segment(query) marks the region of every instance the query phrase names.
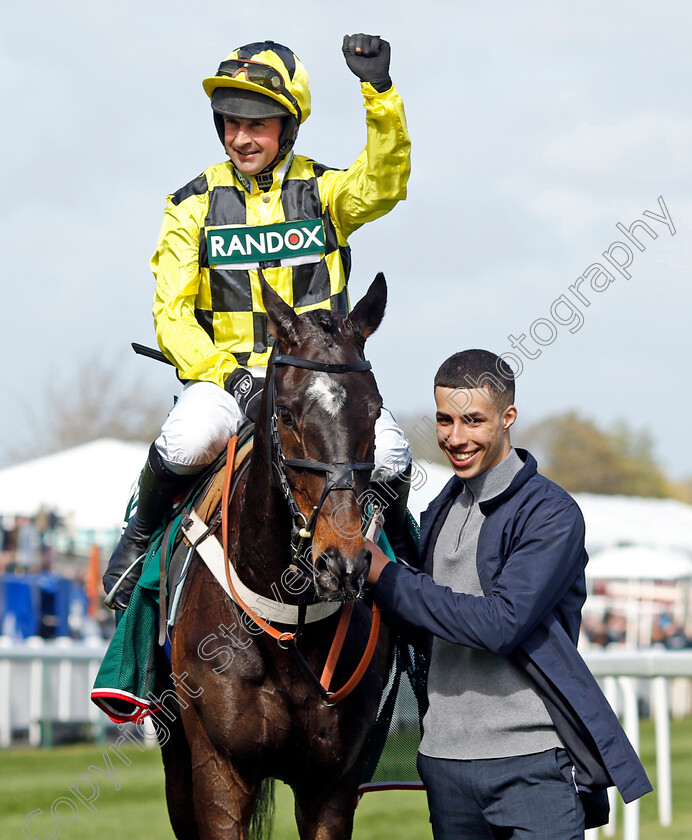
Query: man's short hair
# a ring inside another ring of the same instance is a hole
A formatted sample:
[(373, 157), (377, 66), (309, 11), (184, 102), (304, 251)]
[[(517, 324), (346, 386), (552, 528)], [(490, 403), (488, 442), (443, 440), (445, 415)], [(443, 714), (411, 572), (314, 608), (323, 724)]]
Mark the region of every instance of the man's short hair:
[(434, 382), (435, 387), (458, 389), (486, 388), (490, 393), (499, 411), (503, 411), (515, 401), (515, 381), (513, 372), (509, 365), (501, 358), (489, 351), (478, 349), (470, 349), (456, 353), (444, 361), (438, 370)]

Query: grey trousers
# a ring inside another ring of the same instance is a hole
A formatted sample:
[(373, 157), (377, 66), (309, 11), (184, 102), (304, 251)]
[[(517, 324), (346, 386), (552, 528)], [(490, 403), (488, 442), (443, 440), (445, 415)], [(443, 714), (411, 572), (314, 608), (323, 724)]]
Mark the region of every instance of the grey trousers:
[(448, 760), (418, 754), (418, 770), (427, 790), (431, 821), (435, 840), (548, 840), (584, 840), (584, 812), (572, 775), (572, 765), (564, 749), (552, 749), (541, 753), (507, 758), (476, 760)]

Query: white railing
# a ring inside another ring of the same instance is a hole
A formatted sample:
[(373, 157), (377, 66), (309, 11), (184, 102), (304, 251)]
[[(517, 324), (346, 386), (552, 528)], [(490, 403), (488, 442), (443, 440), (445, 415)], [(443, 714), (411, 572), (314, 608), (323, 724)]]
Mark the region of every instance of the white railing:
[[(583, 655), (591, 671), (602, 683), (604, 691), (611, 705), (621, 718), (626, 734), (634, 747), (639, 753), (639, 710), (638, 679), (651, 679), (651, 701), (655, 730), (656, 756), (656, 778), (653, 782), (657, 797), (659, 823), (663, 826), (671, 826), (673, 817), (670, 730), (670, 715), (668, 679), (678, 677), (692, 677), (692, 651), (639, 650), (615, 651), (586, 651)], [(639, 801), (623, 805), (623, 840), (639, 840)], [(602, 830), (606, 837), (614, 836), (616, 828), (618, 795), (613, 788), (609, 792), (611, 808), (611, 821)], [(586, 832), (587, 840), (598, 838), (600, 830), (594, 829)]]
[[(57, 639), (49, 642), (36, 637), (19, 643), (0, 635), (0, 748), (12, 746), (14, 732), (28, 730), (29, 745), (38, 746), (47, 742), (46, 733), (53, 723), (88, 723), (93, 737), (102, 738), (108, 719), (89, 699), (89, 694), (108, 644), (100, 639), (85, 640)], [(641, 679), (651, 679), (651, 700), (656, 742), (656, 789), (659, 823), (669, 827), (673, 820), (668, 678), (692, 677), (692, 651), (675, 652), (656, 650), (618, 652), (611, 649), (607, 651), (588, 650), (583, 653), (590, 670), (601, 682), (609, 701), (622, 720), (624, 729), (635, 749), (639, 752), (639, 707), (638, 684)], [(623, 806), (623, 840), (639, 840), (639, 801)], [(615, 835), (619, 796), (611, 788), (611, 822), (601, 830), (606, 837)], [(598, 828), (586, 833), (588, 840), (599, 838)]]
[(29, 746), (47, 745), (50, 740), (49, 734), (54, 723), (86, 723), (90, 725), (93, 737), (100, 738), (104, 735), (107, 718), (89, 699), (89, 694), (107, 646), (102, 639), (77, 640), (58, 638), (49, 642), (37, 636), (20, 642), (0, 636), (0, 748), (11, 747), (17, 732), (28, 730)]

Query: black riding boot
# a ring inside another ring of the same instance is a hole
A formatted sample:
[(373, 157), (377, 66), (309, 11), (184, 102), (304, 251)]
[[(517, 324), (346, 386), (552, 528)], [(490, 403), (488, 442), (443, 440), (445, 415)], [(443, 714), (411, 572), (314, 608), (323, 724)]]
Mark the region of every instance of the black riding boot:
[(406, 512), (411, 479), (412, 468), (409, 463), (406, 469), (387, 481), (374, 481), (371, 486), (382, 500), (384, 509), (384, 531), (396, 557), (411, 565), (415, 565), (416, 557), (416, 548), (408, 530)]
[(129, 521), (111, 557), (103, 579), (104, 588), (108, 596), (105, 601), (106, 605), (115, 609), (125, 609), (141, 573), (141, 561), (148, 548), (150, 538), (159, 526), (175, 498), (189, 482), (189, 477), (177, 475), (167, 468), (153, 443), (140, 478), (138, 502), (135, 513)]

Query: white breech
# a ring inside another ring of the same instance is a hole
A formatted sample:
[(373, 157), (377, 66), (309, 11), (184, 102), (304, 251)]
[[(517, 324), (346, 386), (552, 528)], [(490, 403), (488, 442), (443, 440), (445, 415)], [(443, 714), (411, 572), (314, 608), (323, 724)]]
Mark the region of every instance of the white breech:
[[(170, 470), (176, 474), (185, 475), (197, 473), (217, 458), (226, 445), (228, 438), (236, 434), (242, 423), (247, 419), (234, 398), (222, 388), (212, 383), (195, 381), (187, 383), (163, 425), (160, 436), (155, 441), (156, 448)], [(389, 480), (404, 470), (411, 461), (410, 448), (402, 430), (387, 409), (383, 408), (375, 424), (375, 466), (371, 480)]]

